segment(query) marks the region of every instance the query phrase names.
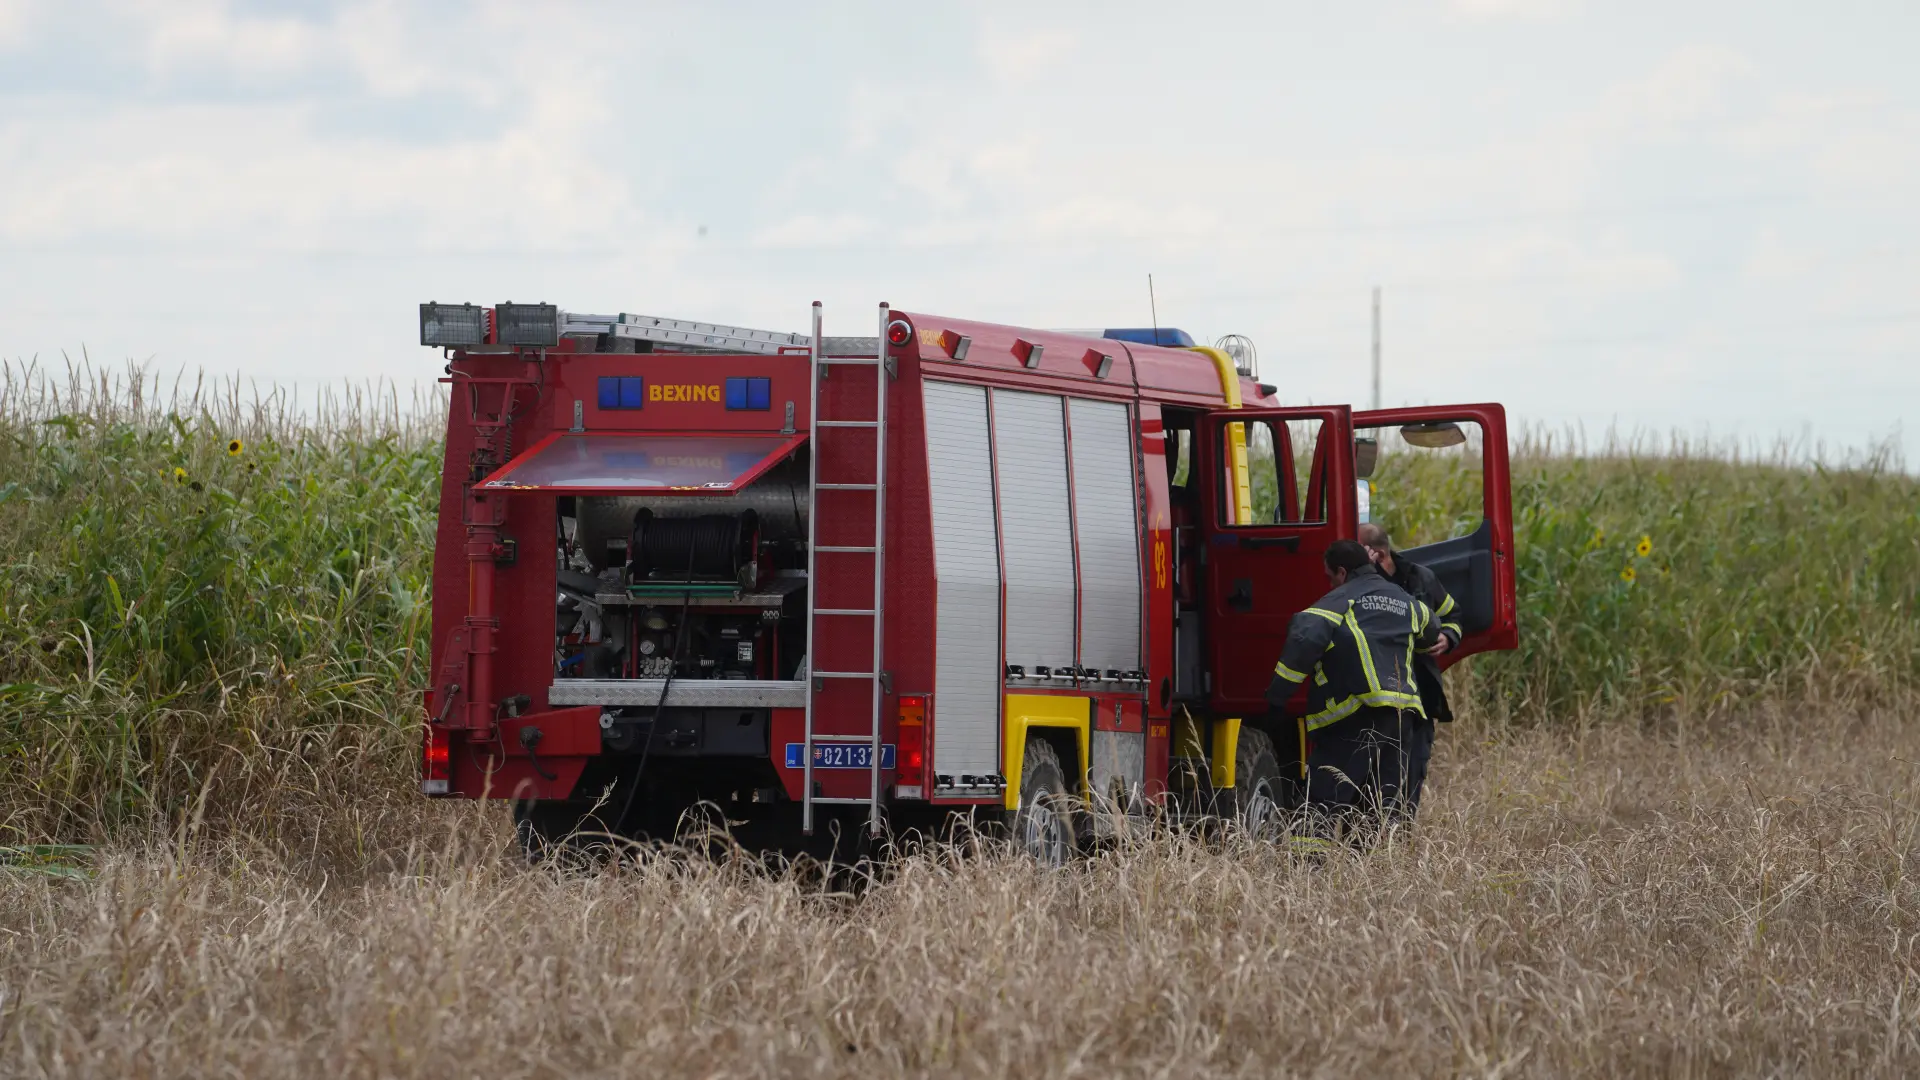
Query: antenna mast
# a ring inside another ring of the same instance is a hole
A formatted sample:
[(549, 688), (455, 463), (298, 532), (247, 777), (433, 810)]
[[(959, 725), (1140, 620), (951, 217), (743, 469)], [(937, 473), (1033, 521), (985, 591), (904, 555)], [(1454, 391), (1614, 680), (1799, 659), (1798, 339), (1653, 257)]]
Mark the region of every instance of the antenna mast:
[(1372, 409), (1377, 410), (1382, 409), (1381, 372), (1381, 289), (1376, 285), (1373, 290), (1372, 321)]
[(1162, 344), (1158, 331), (1157, 314), (1157, 303), (1155, 299), (1152, 275), (1148, 273), (1147, 278), (1149, 287), (1150, 309), (1154, 334), (1154, 344), (1157, 346)]

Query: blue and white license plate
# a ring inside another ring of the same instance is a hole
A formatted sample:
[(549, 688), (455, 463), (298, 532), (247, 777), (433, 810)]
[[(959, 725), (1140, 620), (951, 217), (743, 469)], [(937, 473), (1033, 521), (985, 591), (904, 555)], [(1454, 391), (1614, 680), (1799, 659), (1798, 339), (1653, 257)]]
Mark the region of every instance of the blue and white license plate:
[[(869, 744), (823, 743), (813, 746), (813, 768), (818, 769), (871, 769), (873, 747)], [(786, 743), (785, 748), (785, 767), (792, 769), (803, 769), (804, 743)], [(881, 769), (895, 768), (895, 744), (883, 744), (880, 749)]]

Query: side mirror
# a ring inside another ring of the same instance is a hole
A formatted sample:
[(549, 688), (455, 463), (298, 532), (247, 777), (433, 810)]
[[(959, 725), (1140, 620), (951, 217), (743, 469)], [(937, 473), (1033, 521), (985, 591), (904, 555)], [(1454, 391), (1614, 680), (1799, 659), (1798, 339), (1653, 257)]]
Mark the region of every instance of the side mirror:
[(1354, 453), (1355, 475), (1363, 479), (1371, 476), (1376, 469), (1379, 447), (1377, 438), (1372, 436), (1356, 436), (1354, 442)]
[(1415, 447), (1437, 449), (1463, 445), (1468, 439), (1459, 425), (1450, 421), (1408, 424), (1400, 428), (1400, 435), (1404, 441)]
[(1363, 479), (1357, 481), (1356, 494), (1357, 524), (1368, 524), (1371, 520), (1371, 505), (1372, 487), (1370, 481)]

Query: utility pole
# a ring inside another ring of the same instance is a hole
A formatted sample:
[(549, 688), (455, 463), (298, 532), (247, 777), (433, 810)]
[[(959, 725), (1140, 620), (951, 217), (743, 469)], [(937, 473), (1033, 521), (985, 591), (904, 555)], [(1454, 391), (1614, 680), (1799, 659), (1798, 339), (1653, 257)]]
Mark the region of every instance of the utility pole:
[(1373, 290), (1372, 301), (1372, 409), (1377, 410), (1382, 409), (1381, 370), (1381, 289), (1376, 285)]

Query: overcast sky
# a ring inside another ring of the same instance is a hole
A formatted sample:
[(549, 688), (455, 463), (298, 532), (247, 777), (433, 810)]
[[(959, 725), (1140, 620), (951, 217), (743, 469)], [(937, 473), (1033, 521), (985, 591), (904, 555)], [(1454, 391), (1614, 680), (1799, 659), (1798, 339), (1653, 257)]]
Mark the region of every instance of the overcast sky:
[(576, 311), (627, 311), (801, 330), (812, 299), (826, 301), (829, 333), (867, 333), (874, 303), (1028, 326), (1145, 325), (1152, 273), (1161, 325), (1255, 338), (1265, 376), (1291, 400), (1366, 402), (1371, 287), (1384, 288), (1387, 404), (1497, 399), (1533, 423), (1819, 440), (1843, 448), (1894, 435), (1920, 463), (1920, 157), (1920, 3), (1673, 3), (1477, 0), (1365, 4), (534, 4), (0, 1), (0, 356), (58, 362), (62, 352), (282, 382), (431, 379), (440, 363), (416, 343), (418, 301), (547, 300)]

